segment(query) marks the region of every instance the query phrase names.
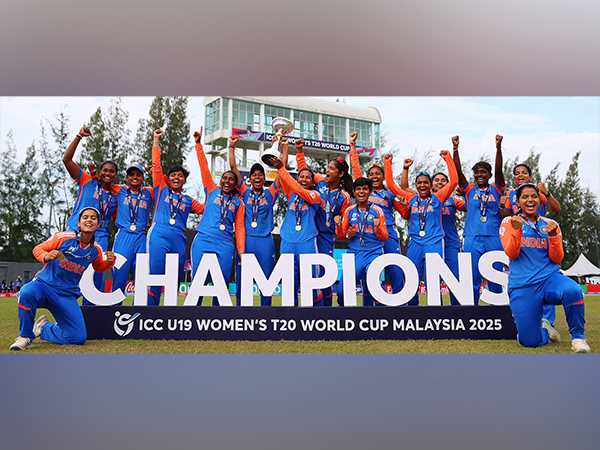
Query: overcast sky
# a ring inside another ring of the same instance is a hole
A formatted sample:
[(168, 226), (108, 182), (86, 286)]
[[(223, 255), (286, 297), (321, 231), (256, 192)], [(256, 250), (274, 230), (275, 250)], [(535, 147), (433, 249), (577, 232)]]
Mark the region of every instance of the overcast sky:
[[(381, 111), (383, 118), (382, 128), (387, 140), (387, 147), (398, 150), (401, 156), (422, 155), (431, 150), (450, 149), (450, 137), (458, 133), (461, 138), (461, 154), (465, 160), (473, 160), (485, 153), (492, 155), (494, 150), (494, 135), (499, 133), (504, 135), (503, 145), (505, 157), (526, 156), (531, 148), (542, 154), (541, 169), (544, 176), (559, 162), (563, 174), (574, 153), (580, 150), (582, 154), (580, 164), (582, 180), (600, 196), (600, 97), (346, 97), (345, 102), (358, 106), (375, 106)], [(111, 97), (0, 97), (0, 122), (1, 148), (5, 149), (7, 133), (12, 130), (19, 153), (23, 155), (26, 147), (39, 136), (40, 122), (53, 118), (61, 109), (70, 117), (73, 135), (99, 106), (107, 110)], [(146, 117), (153, 97), (123, 97), (123, 105), (130, 115), (129, 124), (133, 137), (139, 118)], [(191, 97), (188, 112), (193, 130), (203, 124), (203, 97)], [(199, 172), (194, 159), (188, 165), (195, 180), (199, 180)]]

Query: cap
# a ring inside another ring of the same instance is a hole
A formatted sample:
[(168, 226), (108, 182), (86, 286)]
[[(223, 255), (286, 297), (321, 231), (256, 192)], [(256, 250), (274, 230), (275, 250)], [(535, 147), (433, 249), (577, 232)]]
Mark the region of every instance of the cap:
[(261, 172), (264, 176), (265, 172), (265, 170), (263, 166), (259, 163), (257, 162), (252, 165), (250, 169), (249, 174), (251, 174), (255, 171), (257, 170)]
[(144, 175), (144, 168), (141, 164), (137, 163), (133, 163), (128, 166), (126, 170), (126, 174), (129, 175), (130, 171), (134, 169), (140, 171), (143, 177)]
[(81, 217), (86, 210), (92, 210), (96, 212), (98, 219), (100, 219), (100, 213), (98, 209), (94, 207), (88, 206), (89, 207), (84, 207), (79, 213), (78, 218), (78, 222), (81, 218)]

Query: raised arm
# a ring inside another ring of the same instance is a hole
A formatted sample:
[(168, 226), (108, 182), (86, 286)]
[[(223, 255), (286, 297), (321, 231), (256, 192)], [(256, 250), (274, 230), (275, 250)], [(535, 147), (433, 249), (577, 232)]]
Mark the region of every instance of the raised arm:
[(408, 202), (417, 194), (410, 192), (404, 190), (396, 184), (393, 175), (392, 162), (393, 158), (391, 154), (386, 154), (384, 157), (384, 171), (385, 179), (387, 187), (393, 194), (403, 198)]
[(540, 200), (547, 203), (549, 209), (556, 214), (559, 214), (561, 210), (560, 204), (556, 198), (551, 194), (546, 186), (544, 182), (538, 182), (538, 189), (540, 192)]
[(358, 136), (357, 132), (352, 132), (350, 136), (350, 150), (349, 154), (353, 180), (355, 180), (363, 176), (362, 169), (360, 165), (360, 161), (356, 147), (356, 141)]
[(501, 224), (499, 232), (502, 245), (506, 254), (509, 258), (514, 260), (519, 257), (521, 244), (523, 220), (520, 216), (512, 216), (504, 219)]
[(162, 128), (154, 131), (153, 137), (152, 156), (152, 181), (154, 187), (161, 186), (159, 187), (165, 186), (165, 177), (162, 169), (161, 160), (160, 138), (163, 132)]
[(440, 155), (446, 163), (448, 170), (450, 180), (444, 187), (434, 194), (442, 203), (446, 201), (452, 194), (456, 188), (458, 183), (458, 176), (457, 171), (451, 156), (447, 150), (441, 150)]
[(495, 183), (498, 188), (503, 191), (506, 184), (503, 172), (503, 158), (501, 146), (502, 141), (503, 137), (502, 135), (496, 135), (496, 150), (494, 174), (495, 178)]
[(73, 160), (74, 155), (79, 143), (83, 137), (87, 137), (91, 135), (89, 128), (82, 127), (77, 135), (73, 140), (68, 146), (63, 156), (63, 162), (69, 174), (72, 178), (76, 180), (80, 178), (82, 171), (81, 167), (76, 163)]
[(452, 137), (453, 151), (453, 159), (455, 167), (457, 172), (458, 178), (458, 185), (461, 190), (465, 190), (468, 186), (468, 182), (463, 172), (460, 160), (458, 146), (459, 148), (459, 136)]
[(202, 136), (202, 127), (200, 131), (196, 131), (194, 135), (196, 156), (199, 164), (202, 181), (204, 187), (207, 191), (209, 193), (216, 189), (217, 186), (213, 179), (201, 142)]
[(243, 185), (241, 174), (237, 166), (235, 155), (235, 146), (239, 139), (236, 135), (229, 138), (229, 150), (228, 157), (230, 169), (236, 176), (238, 180), (238, 187)]
[(279, 160), (275, 166), (278, 170), (279, 179), (282, 186), (288, 197), (293, 193), (296, 193), (309, 204), (322, 204), (321, 197), (317, 191), (303, 188), (289, 173)]
[(414, 160), (410, 159), (405, 159), (403, 165), (403, 169), (401, 179), (400, 187), (405, 190), (410, 190), (409, 187), (409, 169), (412, 165)]

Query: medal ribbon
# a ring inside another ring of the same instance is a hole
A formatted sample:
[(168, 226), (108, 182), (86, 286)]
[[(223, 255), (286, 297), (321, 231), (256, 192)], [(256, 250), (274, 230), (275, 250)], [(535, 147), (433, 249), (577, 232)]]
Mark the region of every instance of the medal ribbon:
[(174, 208), (173, 205), (173, 194), (171, 190), (169, 189), (168, 193), (169, 213), (171, 219), (175, 219), (176, 216), (182, 202), (183, 198), (183, 194), (179, 194), (177, 203)]
[(304, 203), (300, 196), (299, 197), (296, 193), (297, 196), (294, 203), (294, 210), (295, 212), (296, 226), (302, 225), (301, 224), (303, 212), (302, 207)]
[(482, 194), (481, 190), (479, 190), (480, 202), (480, 216), (485, 217), (487, 214), (487, 206), (490, 195), (490, 187), (488, 186), (483, 192)]
[[(230, 195), (224, 196), (221, 194), (219, 194), (220, 202), (220, 224), (225, 224), (225, 218), (230, 205), (233, 200), (233, 196)], [(227, 197), (227, 201), (225, 201), (225, 197)]]
[(100, 224), (103, 225), (109, 207), (112, 199), (112, 195), (108, 194), (109, 195), (108, 202), (103, 195), (104, 191), (101, 187), (99, 183), (97, 183), (97, 194), (99, 203), (100, 215)]
[(366, 209), (363, 216), (360, 215), (360, 209), (359, 212), (359, 222), (358, 224), (359, 238), (361, 245), (364, 245), (364, 239), (366, 226), (371, 207), (371, 203), (368, 203)]
[(265, 196), (264, 191), (257, 195), (256, 195), (254, 191), (252, 193), (253, 202), (252, 205), (252, 222), (257, 222), (258, 215), (260, 204), (262, 200)]
[[(129, 204), (129, 211), (130, 223), (135, 225), (137, 221), (138, 212), (140, 204), (140, 200), (141, 194), (137, 194), (134, 198), (131, 191), (128, 187), (127, 197)], [(135, 201), (135, 207), (134, 204), (134, 199)]]
[(332, 202), (330, 202), (332, 194), (332, 191), (329, 191), (328, 194), (327, 198), (325, 211), (326, 213), (326, 222), (327, 226), (331, 226), (331, 216), (336, 206), (338, 201), (341, 194), (341, 189), (337, 189), (335, 192), (335, 197)]
[(417, 198), (417, 206), (419, 217), (419, 230), (420, 232), (425, 230), (426, 220), (427, 215), (429, 206), (431, 202), (431, 197), (429, 197), (426, 202), (422, 203), (421, 202), (420, 198)]

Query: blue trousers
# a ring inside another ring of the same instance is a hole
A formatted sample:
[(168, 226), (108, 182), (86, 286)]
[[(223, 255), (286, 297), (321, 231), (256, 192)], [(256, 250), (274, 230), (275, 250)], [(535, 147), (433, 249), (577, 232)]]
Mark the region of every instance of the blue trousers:
[(535, 347), (547, 344), (549, 340), (548, 331), (541, 326), (544, 305), (563, 305), (570, 334), (572, 338), (585, 338), (584, 331), (584, 308), (583, 293), (579, 285), (574, 281), (558, 272), (553, 274), (544, 281), (518, 288), (509, 288), (509, 299), (513, 317), (517, 330), (517, 339), (520, 344), (527, 347)]
[(22, 287), (19, 294), (18, 314), (20, 325), (20, 335), (34, 340), (33, 327), (37, 308), (44, 308), (50, 311), (56, 320), (56, 324), (47, 323), (42, 329), (41, 338), (49, 342), (57, 344), (81, 344), (85, 343), (87, 336), (86, 328), (82, 312), (75, 296), (62, 293), (44, 282), (34, 279)]
[(123, 229), (120, 229), (116, 234), (113, 248), (113, 252), (123, 255), (127, 260), (120, 269), (113, 269), (113, 290), (124, 289), (128, 280), (130, 271), (135, 269), (136, 255), (139, 253), (146, 253), (146, 235), (143, 233), (133, 233)]
[[(174, 230), (173, 226), (169, 228), (155, 225), (150, 228), (148, 234), (146, 247), (149, 254), (150, 261), (149, 262), (150, 274), (165, 274), (165, 258), (167, 253), (177, 253), (179, 256), (179, 274), (183, 273), (183, 269), (185, 261), (186, 245), (186, 239), (184, 234)], [(148, 289), (148, 305), (153, 306), (159, 305), (162, 288), (161, 286), (153, 286)]]
[[(367, 270), (374, 259), (383, 254), (383, 252), (378, 250), (367, 252), (352, 252), (355, 256), (355, 266), (356, 280), (361, 284), (363, 300), (363, 306), (374, 306), (375, 302), (372, 295), (368, 289), (366, 279)], [(339, 289), (343, 289), (342, 285)], [(377, 305), (381, 305), (378, 302)]]
[[(95, 234), (95, 239), (101, 247), (103, 251), (107, 251), (108, 245), (109, 237), (107, 232), (103, 229), (98, 229)], [(104, 292), (104, 279), (105, 273), (101, 272), (95, 272), (93, 277), (94, 285), (100, 292)], [(95, 304), (89, 301), (84, 297), (83, 298), (82, 304), (86, 306), (95, 306)]]
[[(409, 242), (407, 252), (407, 256), (413, 263), (417, 269), (419, 280), (425, 280), (426, 275), (425, 268), (425, 253), (436, 253), (442, 256), (443, 248), (443, 240), (441, 239), (437, 241), (424, 244), (417, 243), (415, 240), (411, 239)], [(415, 295), (408, 303), (409, 306), (419, 306), (419, 291)]]
[[(334, 244), (333, 240), (324, 238), (321, 233), (317, 237), (317, 245), (318, 253), (325, 254), (329, 256), (333, 257)], [(332, 306), (332, 286), (321, 290), (320, 298), (315, 304), (315, 306)], [(319, 267), (318, 272), (318, 276), (324, 276), (324, 269), (321, 267)], [(338, 302), (342, 307), (342, 304), (338, 296)]]
[[(385, 270), (385, 280), (391, 284), (393, 293), (398, 293), (401, 289), (404, 283), (404, 276), (403, 271), (398, 267), (393, 265), (387, 267)], [(394, 229), (393, 233), (388, 227), (389, 235), (388, 240), (384, 241), (384, 254), (401, 254), (400, 246), (397, 233)]]
[[(479, 260), (484, 253), (496, 250), (503, 250), (499, 235), (495, 235), (491, 236), (471, 236), (465, 237), (464, 244), (464, 251), (471, 254), (473, 281), (473, 286), (474, 304), (477, 305), (479, 300), (482, 277), (478, 269)], [(488, 290), (494, 293), (502, 293), (502, 287), (498, 284), (489, 282), (488, 285)], [(493, 266), (497, 271), (502, 271), (503, 265), (500, 263), (494, 263)]]
[[(280, 250), (280, 254), (294, 254), (294, 305), (298, 306), (298, 288), (300, 287), (299, 280), (299, 255), (317, 253), (316, 238), (304, 242), (294, 243), (283, 240), (281, 241)], [(314, 296), (313, 301), (316, 300), (316, 296)], [(313, 269), (313, 272), (317, 271)]]
[[(448, 245), (444, 244), (444, 260), (447, 266), (448, 266), (455, 277), (458, 277), (459, 272), (458, 269), (458, 253), (460, 252), (460, 248), (454, 244), (450, 244)], [(459, 303), (454, 295), (450, 292), (450, 301), (451, 305), (459, 305)]]
[[(272, 235), (266, 236), (246, 236), (246, 253), (250, 253), (255, 255), (262, 270), (267, 278), (271, 276), (275, 263), (275, 247)], [(238, 257), (236, 267), (236, 293), (238, 306), (240, 305), (241, 297), (241, 261)], [(261, 306), (271, 306), (272, 300), (272, 296), (264, 296), (261, 292)]]
[[(192, 243), (191, 253), (192, 267), (192, 275), (196, 274), (202, 258), (205, 253), (211, 253), (216, 254), (221, 272), (222, 272), (225, 282), (228, 285), (231, 278), (231, 274), (235, 250), (233, 242), (224, 239), (218, 242), (208, 237), (197, 234)], [(214, 306), (218, 306), (218, 301), (214, 296), (212, 302)]]

